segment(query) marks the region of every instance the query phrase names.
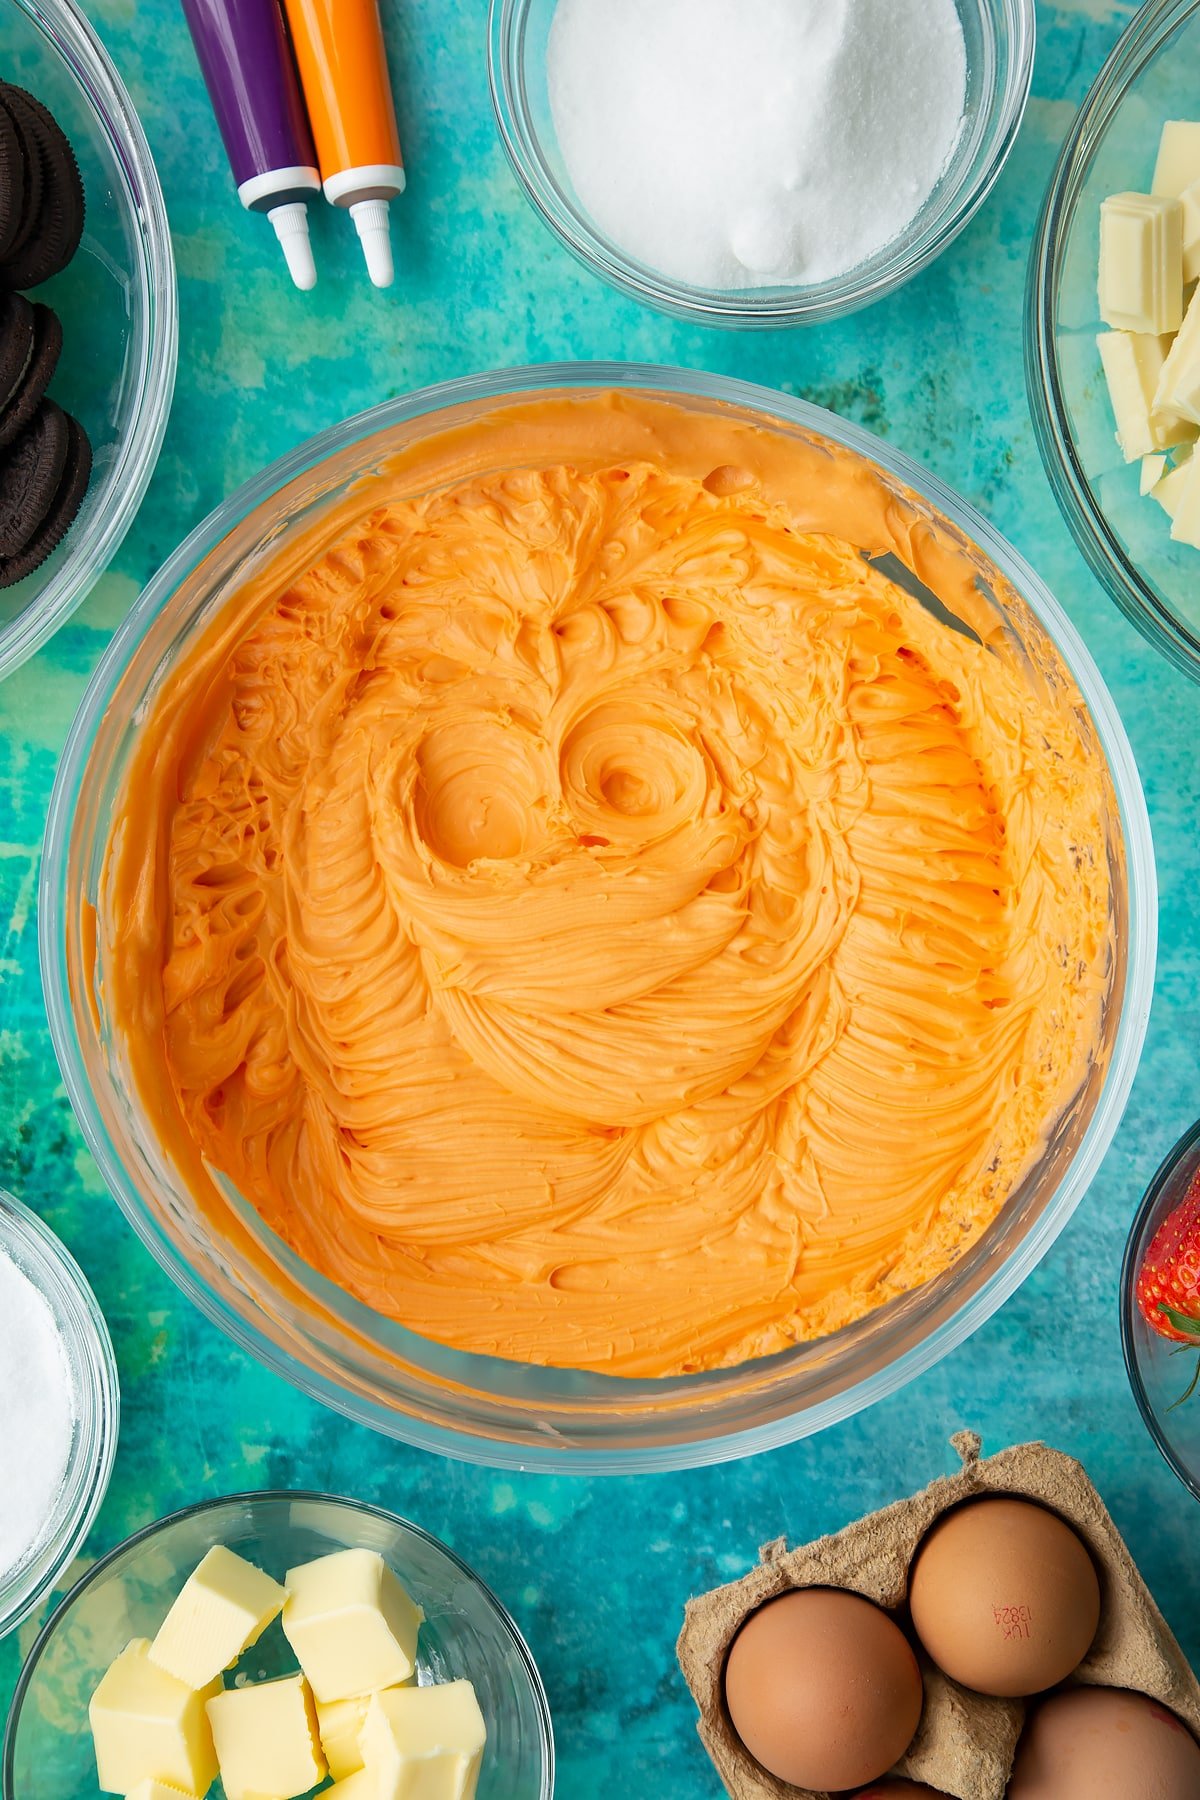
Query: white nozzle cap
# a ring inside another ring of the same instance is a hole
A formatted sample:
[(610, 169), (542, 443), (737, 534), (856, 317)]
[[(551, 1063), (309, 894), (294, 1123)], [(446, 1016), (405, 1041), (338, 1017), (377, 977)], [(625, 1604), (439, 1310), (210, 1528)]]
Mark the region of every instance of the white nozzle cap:
[(380, 198), (354, 202), (349, 209), (361, 241), (370, 278), (377, 288), (389, 288), (394, 282), (394, 265), (390, 237), (388, 202)]
[(307, 205), (302, 202), (290, 202), (271, 209), (268, 214), (283, 250), (289, 271), (296, 287), (302, 291), (309, 291), (316, 285), (317, 274), (310, 241)]

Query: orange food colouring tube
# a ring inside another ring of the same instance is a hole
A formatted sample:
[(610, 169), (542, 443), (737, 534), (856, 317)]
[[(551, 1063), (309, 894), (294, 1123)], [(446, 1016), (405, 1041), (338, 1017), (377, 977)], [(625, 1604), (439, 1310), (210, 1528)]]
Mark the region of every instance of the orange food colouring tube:
[(325, 197), (333, 204), (349, 210), (362, 243), (369, 274), (376, 287), (391, 286), (394, 276), (387, 203), (403, 191), (406, 181), (377, 0), (286, 0), (286, 11), (317, 152)]

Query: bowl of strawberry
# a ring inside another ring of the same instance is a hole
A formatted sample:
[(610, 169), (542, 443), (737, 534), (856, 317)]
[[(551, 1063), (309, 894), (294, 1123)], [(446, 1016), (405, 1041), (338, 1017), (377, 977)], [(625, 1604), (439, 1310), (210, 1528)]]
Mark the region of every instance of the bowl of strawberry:
[(1197, 1122), (1172, 1149), (1151, 1182), (1130, 1230), (1121, 1277), (1122, 1340), (1129, 1379), (1146, 1425), (1168, 1463), (1193, 1494), (1200, 1500), (1200, 1126)]

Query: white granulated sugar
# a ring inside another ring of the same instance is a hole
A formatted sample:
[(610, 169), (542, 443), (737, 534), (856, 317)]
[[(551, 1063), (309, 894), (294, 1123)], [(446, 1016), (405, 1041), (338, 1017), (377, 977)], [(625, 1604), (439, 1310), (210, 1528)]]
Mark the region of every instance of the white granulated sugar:
[(935, 187), (961, 134), (966, 94), (966, 50), (956, 0), (560, 0), (549, 37), (548, 71), (551, 108), (562, 154), (579, 199), (592, 219), (625, 253), (680, 281), (721, 289), (826, 281), (853, 269), (904, 231)]
[(68, 1468), (75, 1418), (73, 1385), (65, 1347), (49, 1305), (12, 1260), (0, 1252), (0, 1442), (4, 1447), (5, 1477), (0, 1486), (0, 1581), (22, 1563), (46, 1532)]

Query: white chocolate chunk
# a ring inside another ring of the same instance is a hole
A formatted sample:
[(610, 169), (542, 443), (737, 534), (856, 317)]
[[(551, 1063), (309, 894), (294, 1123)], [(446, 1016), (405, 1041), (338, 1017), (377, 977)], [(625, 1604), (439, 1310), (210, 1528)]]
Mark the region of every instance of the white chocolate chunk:
[(1182, 204), (1177, 198), (1124, 193), (1108, 197), (1101, 205), (1100, 316), (1111, 328), (1140, 334), (1159, 335), (1177, 330), (1183, 317)]
[(408, 1681), (415, 1668), (418, 1631), (424, 1615), (377, 1552), (347, 1549), (287, 1572), (288, 1597), (282, 1613), (283, 1629), (318, 1701), (324, 1704), (373, 1692)]
[(1156, 196), (1179, 198), (1188, 187), (1200, 180), (1200, 123), (1188, 121), (1168, 121), (1163, 125), (1151, 192)]
[(148, 1779), (141, 1782), (126, 1796), (126, 1800), (180, 1800), (180, 1796), (185, 1796), (185, 1791), (177, 1786), (152, 1779)]
[(320, 1746), (312, 1694), (303, 1675), (297, 1675), (223, 1691), (207, 1702), (207, 1711), (227, 1800), (289, 1800), (308, 1793), (327, 1773)]
[(1143, 497), (1148, 496), (1167, 473), (1168, 467), (1167, 457), (1163, 454), (1144, 455), (1141, 460), (1140, 481), (1140, 492)]
[(204, 1687), (254, 1644), (283, 1607), (286, 1591), (268, 1576), (221, 1545), (210, 1549), (179, 1593), (150, 1648), (151, 1661), (193, 1689)]
[(1176, 467), (1163, 477), (1152, 491), (1152, 496), (1169, 516), (1174, 520), (1186, 484), (1191, 458), (1181, 465)]
[(1170, 414), (1200, 424), (1200, 302), (1194, 297), (1179, 332), (1166, 357), (1157, 384), (1153, 404), (1155, 411), (1161, 414)]
[(1200, 548), (1200, 458), (1192, 457), (1176, 471), (1179, 481), (1172, 495), (1173, 506), (1171, 510), (1172, 523), (1171, 536), (1174, 541)]
[(119, 1654), (100, 1681), (89, 1703), (89, 1717), (95, 1748), (100, 1789), (125, 1796), (147, 1782), (157, 1782), (191, 1797), (205, 1796), (219, 1769), (204, 1704), (218, 1690), (219, 1682), (197, 1693), (150, 1662), (147, 1639), (135, 1639)]
[(1152, 415), (1155, 432), (1162, 438), (1165, 449), (1177, 458), (1183, 450), (1190, 450), (1200, 436), (1200, 425), (1191, 420), (1180, 418), (1176, 414), (1156, 411)]
[(471, 1682), (458, 1681), (430, 1687), (402, 1688), (372, 1696), (360, 1741), (366, 1769), (376, 1784), (376, 1800), (474, 1800), (486, 1738), (486, 1726)]
[(1183, 273), (1185, 285), (1200, 279), (1200, 179), (1183, 191), (1181, 198), (1183, 243)]
[(1200, 278), (1200, 122), (1168, 121), (1163, 128), (1151, 192), (1155, 195), (1180, 199), (1183, 207), (1183, 279), (1186, 284)]
[(1100, 333), (1097, 340), (1117, 427), (1117, 438), (1126, 461), (1132, 462), (1170, 446), (1174, 422), (1154, 417), (1154, 402), (1170, 346), (1169, 338), (1126, 332)]

